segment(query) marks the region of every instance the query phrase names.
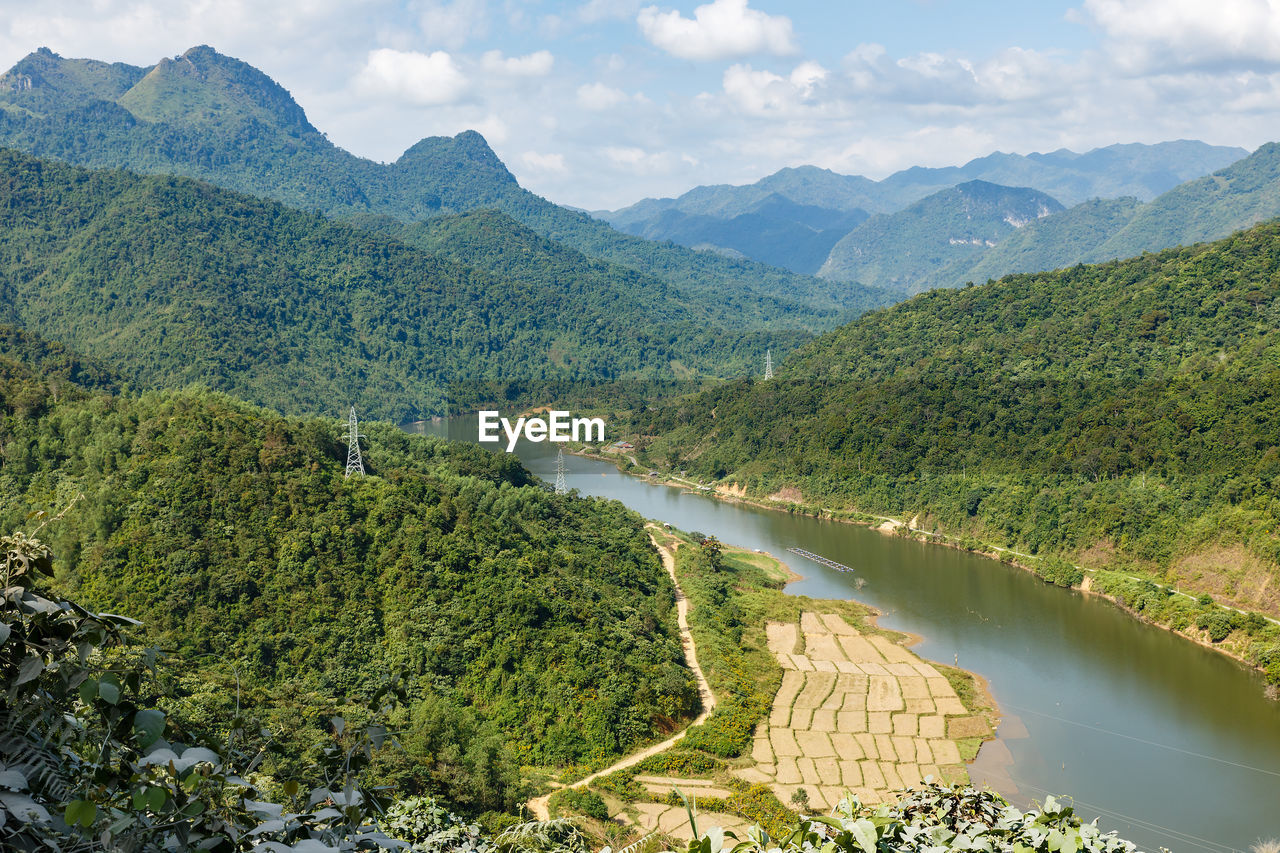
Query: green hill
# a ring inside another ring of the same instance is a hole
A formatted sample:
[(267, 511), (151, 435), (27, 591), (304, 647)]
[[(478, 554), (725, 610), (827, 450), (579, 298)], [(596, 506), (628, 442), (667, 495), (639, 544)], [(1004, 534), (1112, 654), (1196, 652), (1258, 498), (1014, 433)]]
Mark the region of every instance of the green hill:
[[(404, 420), (478, 402), (466, 396), (468, 385), (556, 380), (584, 383), (747, 371), (758, 363), (773, 337), (727, 330), (698, 305), (657, 280), (584, 259), (490, 214), (431, 224), (450, 235), (429, 250), (184, 178), (142, 177), (116, 171), (88, 171), (0, 150), (0, 318), (103, 360), (136, 387), (181, 387), (196, 382), (290, 413), (334, 412), (352, 404), (374, 416)], [(471, 240), (491, 263), (492, 275), (454, 260), (439, 247), (447, 242), (456, 258)], [(797, 344), (801, 334), (779, 335), (778, 347)], [(496, 269), (496, 258), (519, 257), (514, 266)], [(502, 242), (509, 255), (489, 251), (490, 239)]]
[(806, 503), (909, 518), (918, 514), (923, 525), (1039, 554), (1061, 554), (1092, 564), (1145, 572), (1246, 608), (1280, 615), (1280, 553), (1274, 533), (1280, 518), (1280, 285), (1280, 226), (1272, 223), (1212, 244), (1051, 273), (1012, 276), (991, 284), (929, 293), (859, 320), (808, 344), (785, 362), (772, 382), (736, 382), (636, 417), (635, 433), (661, 437), (643, 444), (649, 460), (688, 469), (692, 476), (741, 484), (758, 497), (798, 488)]
[(1124, 257), (1177, 245), (1185, 245), (1221, 238), (1234, 231), (1280, 216), (1280, 143), (1268, 143), (1243, 160), (1213, 174), (1176, 187), (1140, 209), (1130, 221), (1092, 254), (1100, 258)]
[(979, 257), (984, 251), (1018, 229), (1063, 209), (1056, 200), (1034, 189), (1005, 187), (981, 181), (973, 181), (940, 191), (896, 213), (876, 215), (848, 233), (833, 248), (819, 275), (833, 279), (858, 281), (898, 293), (913, 294), (927, 288), (927, 282), (936, 271), (950, 264), (955, 265)]
[[(0, 335), (0, 433), (0, 526), (16, 531), (32, 510), (60, 509), (85, 496), (46, 531), (57, 557), (58, 585), (85, 605), (142, 619), (148, 640), (171, 649), (198, 678), (183, 685), (185, 714), (228, 721), (236, 708), (202, 705), (216, 694), (242, 704), (282, 741), (266, 772), (307, 766), (344, 699), (361, 700), (399, 675), (414, 713), (398, 721), (411, 763), (393, 771), (469, 808), (513, 808), (520, 794), (517, 766), (584, 764), (627, 752), (695, 711), (698, 693), (685, 667), (674, 617), (674, 591), (636, 516), (617, 503), (552, 495), (510, 457), (463, 444), (409, 436), (387, 425), (364, 423), (367, 476), (344, 479), (345, 444), (337, 421), (284, 418), (209, 392), (156, 393), (129, 399), (64, 387), (58, 397), (29, 395), (44, 368)], [(480, 728), (473, 747), (494, 752), (467, 756), (467, 726)]]
[(361, 159), (333, 145), (307, 121), (303, 111), (283, 88), (251, 66), (201, 46), (147, 69), (62, 58), (45, 50), (30, 54), (0, 78), (0, 144), (81, 165), (198, 177), (235, 190), (269, 197), (296, 207), (334, 215), (377, 214), (410, 221), (442, 214), (497, 208), (529, 228), (581, 252), (656, 277), (719, 310), (728, 298), (748, 308), (733, 319), (740, 328), (823, 329), (885, 301), (883, 296), (855, 286), (835, 285), (760, 264), (626, 236), (585, 214), (559, 207), (521, 188), (478, 133), (466, 132), (452, 138), (425, 138), (388, 166)]
[(1014, 273), (1027, 273), (1058, 269), (1082, 262), (1094, 262), (1111, 258), (1100, 254), (1100, 247), (1128, 223), (1143, 206), (1136, 198), (1125, 197), (1111, 200), (1094, 199), (1028, 224), (982, 253), (975, 264), (969, 257), (938, 270), (930, 279), (930, 287), (958, 287), (970, 282), (980, 283)]
[(966, 257), (936, 271), (928, 280), (929, 287), (954, 287), (1016, 272), (1031, 272), (1065, 267), (1077, 263), (1097, 262), (1216, 239), (1280, 215), (1280, 146), (1273, 142), (1214, 174), (1183, 183), (1144, 205), (1134, 199), (1092, 200), (1034, 222), (972, 259)]

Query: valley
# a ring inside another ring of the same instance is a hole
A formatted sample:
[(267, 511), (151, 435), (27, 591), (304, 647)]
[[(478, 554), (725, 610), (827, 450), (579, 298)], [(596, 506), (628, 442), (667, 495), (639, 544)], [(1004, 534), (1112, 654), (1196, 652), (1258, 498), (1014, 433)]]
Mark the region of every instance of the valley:
[[(273, 75), (208, 44), (152, 61), (145, 39), (111, 62), (25, 46), (0, 81), (0, 849), (22, 850), (501, 853), (859, 853), (980, 849), (998, 853), (1136, 853), (1140, 849), (1274, 852), (1280, 737), (1280, 144), (1249, 134), (1115, 144), (1115, 133), (1025, 137), (998, 116), (1029, 108), (1013, 78), (1060, 54), (1013, 50), (995, 69), (932, 53), (882, 63), (878, 44), (782, 70), (796, 50), (787, 16), (748, 8), (750, 0), (710, 0), (692, 13), (639, 9), (629, 53), (470, 51), (487, 31), (451, 32), (441, 10), (409, 4), (358, 59), (308, 56), (314, 75)], [(588, 4), (552, 21), (507, 20), (536, 42), (579, 27), (616, 37), (629, 14)], [(873, 90), (898, 96), (909, 131), (869, 143), (851, 123)], [(682, 95), (647, 90), (661, 54), (680, 58)], [(953, 125), (941, 157), (933, 121), (987, 111), (982, 133)], [(378, 148), (340, 147), (320, 124), (367, 143), (386, 115), (399, 122)], [(736, 20), (756, 47), (716, 46), (710, 23)], [(382, 42), (395, 29), (431, 31), (431, 53)], [(997, 126), (1039, 154), (996, 151)], [(923, 103), (957, 85), (959, 113)], [(724, 128), (710, 147), (694, 137), (709, 117)], [(530, 187), (582, 192), (570, 207)], [(809, 163), (876, 168), (877, 180)], [(525, 120), (510, 124), (486, 106), (497, 99)], [(285, 14), (262, 32), (291, 33)]]

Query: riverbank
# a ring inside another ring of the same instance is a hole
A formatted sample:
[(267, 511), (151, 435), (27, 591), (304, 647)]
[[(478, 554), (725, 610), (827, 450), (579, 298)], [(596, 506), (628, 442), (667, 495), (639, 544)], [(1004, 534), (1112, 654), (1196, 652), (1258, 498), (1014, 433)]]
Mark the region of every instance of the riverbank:
[(981, 679), (956, 668), (926, 662), (907, 648), (914, 638), (875, 625), (878, 611), (852, 600), (814, 599), (783, 592), (797, 574), (772, 555), (707, 540), (700, 543), (673, 529), (653, 530), (659, 551), (676, 557), (676, 582), (690, 601), (688, 624), (712, 690), (721, 698), (717, 712), (664, 752), (645, 751), (574, 785), (601, 797), (612, 819), (679, 839), (690, 837), (683, 801), (674, 789), (696, 798), (700, 824), (741, 830), (756, 822), (773, 831), (799, 813), (824, 813), (848, 793), (867, 803), (895, 800), (897, 790), (931, 779), (950, 782), (968, 781), (965, 765), (993, 733), (996, 711)]
[[(1155, 579), (1112, 569), (1082, 566), (1053, 556), (1039, 557), (969, 537), (921, 528), (918, 517), (905, 519), (838, 509), (803, 502), (798, 494), (753, 495), (744, 487), (698, 483), (663, 472), (651, 471), (637, 479), (714, 497), (719, 501), (782, 513), (863, 526), (885, 534), (943, 546), (999, 561), (1031, 573), (1048, 584), (1076, 590), (1108, 601), (1136, 620), (1165, 630), (1185, 640), (1218, 653), (1263, 676), (1265, 682), (1258, 686), (1271, 699), (1280, 697), (1280, 620), (1219, 604), (1205, 596), (1197, 597)], [(617, 454), (582, 448), (577, 454), (610, 462), (623, 473), (636, 474)]]

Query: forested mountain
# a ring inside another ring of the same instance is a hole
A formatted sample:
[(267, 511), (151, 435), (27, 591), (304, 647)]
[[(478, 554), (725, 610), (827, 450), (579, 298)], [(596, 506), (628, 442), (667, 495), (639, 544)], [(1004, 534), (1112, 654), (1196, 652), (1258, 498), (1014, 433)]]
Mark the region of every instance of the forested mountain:
[[(586, 259), (514, 225), (497, 214), (479, 214), (424, 227), (448, 230), (447, 241), (418, 240), (426, 249), (185, 178), (141, 177), (118, 171), (88, 171), (5, 151), (0, 158), (0, 318), (100, 358), (137, 387), (181, 387), (195, 382), (291, 413), (335, 412), (353, 403), (365, 413), (398, 420), (441, 412), (449, 396), (455, 407), (473, 402), (462, 396), (470, 383), (545, 380), (594, 381), (747, 372), (759, 362), (766, 347), (795, 345), (797, 333), (774, 337), (722, 327), (706, 308), (655, 279)], [(488, 262), (493, 275), (453, 260), (461, 256)], [(495, 268), (503, 257), (521, 259), (514, 267)], [(506, 254), (490, 249), (499, 240)]]
[[(647, 199), (627, 208), (595, 214), (628, 233), (692, 246), (707, 244), (737, 250), (753, 258), (808, 273), (822, 266), (812, 258), (821, 244), (834, 245), (839, 227), (849, 231), (865, 214), (893, 213), (943, 189), (974, 180), (1037, 189), (1070, 206), (1090, 199), (1132, 196), (1147, 201), (1179, 184), (1229, 165), (1248, 153), (1242, 149), (1183, 140), (1152, 145), (1114, 145), (1080, 154), (1063, 149), (1045, 154), (1016, 155), (998, 152), (957, 167), (936, 168), (912, 167), (877, 181), (809, 166), (783, 169), (749, 186), (699, 186), (677, 198)], [(805, 250), (786, 253), (784, 239), (796, 240)], [(769, 210), (767, 230), (757, 215), (763, 206)], [(797, 207), (794, 212), (770, 199), (779, 199)]]
[(1132, 256), (1144, 252), (1217, 239), (1280, 215), (1280, 145), (1271, 143), (1217, 173), (1187, 182), (1142, 205), (1136, 199), (1093, 200), (1032, 223), (983, 253), (972, 266), (963, 261), (938, 270), (928, 281), (929, 287), (954, 287), (1018, 272), (1032, 272)]
[(787, 359), (772, 382), (733, 382), (690, 399), (636, 415), (635, 433), (661, 437), (642, 444), (650, 460), (688, 469), (692, 475), (745, 485), (756, 496), (797, 488), (804, 502), (921, 519), (923, 524), (1036, 553), (1064, 554), (1093, 565), (1132, 566), (1241, 606), (1280, 615), (1280, 551), (1273, 533), (1280, 521), (1280, 316), (1280, 225), (1270, 223), (1215, 243), (1122, 261), (1006, 278), (986, 285), (932, 292), (863, 318), (816, 340)]
[(816, 273), (826, 259), (833, 245), (851, 229), (867, 219), (867, 214), (860, 209), (847, 212), (796, 203), (778, 194), (770, 194), (731, 218), (686, 213), (672, 209), (663, 211), (652, 218), (625, 230), (650, 240), (667, 240), (694, 248), (715, 250), (760, 261), (807, 274)]
[(202, 46), (148, 68), (62, 58), (41, 48), (0, 77), (0, 144), (82, 165), (199, 177), (229, 188), (267, 196), (302, 209), (322, 211), (330, 215), (381, 214), (408, 221), (487, 208), (499, 209), (531, 229), (586, 254), (654, 276), (719, 309), (729, 296), (753, 309), (734, 321), (744, 327), (824, 328), (832, 326), (831, 311), (859, 313), (883, 300), (857, 287), (835, 285), (760, 264), (626, 236), (585, 214), (559, 207), (521, 188), (478, 133), (466, 132), (452, 138), (425, 138), (388, 166), (361, 159), (333, 145), (307, 121), (303, 111), (283, 88), (253, 67)]
[(820, 273), (823, 277), (867, 283), (896, 293), (912, 294), (928, 288), (926, 283), (938, 269), (972, 260), (1020, 228), (1064, 209), (1056, 200), (1034, 189), (1001, 186), (981, 181), (971, 181), (938, 192), (898, 212), (874, 216), (844, 236), (833, 248)]
[(60, 587), (85, 605), (142, 619), (148, 640), (172, 649), (194, 678), (183, 684), (189, 718), (230, 720), (236, 703), (280, 736), (266, 770), (286, 778), (315, 758), (332, 713), (399, 677), (409, 694), (398, 736), (409, 754), (382, 769), (410, 787), (445, 794), (457, 807), (513, 809), (520, 792), (518, 766), (590, 763), (631, 749), (696, 711), (697, 691), (685, 666), (675, 623), (673, 589), (636, 516), (617, 503), (552, 495), (513, 459), (469, 445), (409, 436), (386, 425), (365, 424), (367, 476), (344, 479), (345, 444), (337, 421), (287, 419), (209, 392), (150, 393), (137, 398), (92, 394), (61, 382), (55, 399), (44, 362), (27, 363), (32, 347), (6, 333), (0, 343), (0, 526), (17, 531), (33, 510), (71, 509), (44, 532), (54, 547)]

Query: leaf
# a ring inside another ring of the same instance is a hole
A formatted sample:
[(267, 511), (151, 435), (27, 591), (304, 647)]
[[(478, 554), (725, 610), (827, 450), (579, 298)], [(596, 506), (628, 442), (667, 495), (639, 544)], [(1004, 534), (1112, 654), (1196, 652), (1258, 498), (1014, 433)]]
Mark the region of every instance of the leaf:
[(98, 683), (96, 679), (88, 678), (79, 685), (78, 692), (81, 699), (85, 704), (91, 704), (94, 699), (98, 697)]
[(205, 802), (196, 800), (189, 803), (179, 812), (186, 817), (195, 817), (203, 813), (205, 809)]
[(858, 846), (866, 853), (875, 853), (877, 846), (877, 834), (875, 826), (871, 821), (864, 818), (853, 822), (848, 828)]
[(85, 828), (91, 826), (97, 814), (97, 806), (93, 802), (77, 799), (69, 803), (64, 814), (64, 820), (70, 826), (81, 826)]
[(165, 726), (165, 714), (158, 710), (149, 709), (138, 711), (134, 717), (134, 727), (139, 735), (138, 739), (141, 747), (145, 748), (156, 742), (162, 736)]
[(28, 786), (28, 782), (26, 776), (22, 773), (16, 770), (4, 770), (0, 772), (0, 786), (16, 791), (26, 790)]
[(113, 675), (109, 674), (98, 682), (98, 695), (105, 701), (110, 704), (115, 705), (120, 700), (120, 687), (118, 682)]
[(15, 686), (31, 681), (38, 677), (43, 671), (45, 667), (43, 660), (39, 656), (31, 655), (27, 655), (19, 666), (17, 678), (13, 682)]
[(11, 629), (7, 623), (0, 622), (0, 645), (3, 645), (9, 637), (11, 633)]
[(333, 716), (330, 721), (336, 735), (340, 736), (343, 734), (345, 727), (345, 721), (343, 717), (339, 716)]
[(165, 789), (158, 787), (151, 787), (146, 791), (144, 803), (148, 810), (157, 814), (162, 811), (168, 797)]

